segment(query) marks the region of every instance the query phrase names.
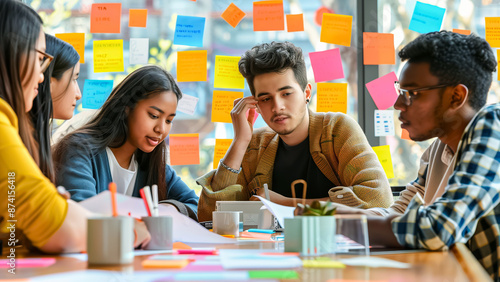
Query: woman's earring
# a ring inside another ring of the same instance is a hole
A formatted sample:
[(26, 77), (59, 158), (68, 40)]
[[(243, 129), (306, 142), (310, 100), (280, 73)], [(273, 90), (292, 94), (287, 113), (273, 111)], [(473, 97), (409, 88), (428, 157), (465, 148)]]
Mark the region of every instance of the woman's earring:
[(309, 103), (310, 101), (310, 99), (306, 99), (306, 103)]

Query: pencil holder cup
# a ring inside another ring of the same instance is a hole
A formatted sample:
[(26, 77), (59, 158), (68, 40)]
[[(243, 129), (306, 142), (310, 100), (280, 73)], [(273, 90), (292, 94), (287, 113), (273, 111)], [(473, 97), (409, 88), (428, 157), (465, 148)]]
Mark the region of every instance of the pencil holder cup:
[(118, 216), (116, 217), (111, 217), (89, 218), (87, 222), (88, 229), (87, 238), (87, 247), (88, 261), (89, 265), (110, 265), (129, 264), (133, 262), (134, 258), (133, 249), (134, 251), (134, 223), (132, 217)]
[(173, 221), (172, 217), (168, 216), (159, 216), (157, 217), (142, 217), (142, 219), (146, 225), (149, 232), (151, 236), (151, 240), (143, 249), (150, 250), (171, 250), (173, 247)]

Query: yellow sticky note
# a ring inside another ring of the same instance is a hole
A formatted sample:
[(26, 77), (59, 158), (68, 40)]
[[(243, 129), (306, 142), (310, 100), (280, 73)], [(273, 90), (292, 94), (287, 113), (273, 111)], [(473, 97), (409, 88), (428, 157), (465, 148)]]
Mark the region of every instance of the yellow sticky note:
[(485, 38), (492, 48), (499, 48), (500, 46), (500, 17), (485, 17)]
[(372, 147), (376, 154), (379, 160), (382, 165), (388, 179), (393, 178), (394, 178), (394, 173), (393, 168), (392, 159), (390, 151), (390, 146), (388, 145), (382, 145), (384, 146), (380, 146)]
[(186, 267), (189, 263), (190, 261), (187, 259), (181, 259), (177, 260), (146, 260), (142, 261), (142, 266), (145, 268), (182, 268)]
[(207, 50), (197, 50), (195, 51), (181, 51), (177, 52), (177, 82), (200, 81), (207, 81)]
[(220, 161), (225, 155), (230, 146), (232, 142), (232, 139), (216, 139), (215, 142), (214, 154), (213, 161), (213, 169), (217, 168)]
[(338, 112), (347, 113), (347, 83), (317, 83), (317, 112)]
[(214, 88), (229, 88), (244, 89), (244, 79), (238, 69), (239, 56), (216, 56), (215, 63), (215, 69)]
[(200, 163), (199, 152), (199, 133), (193, 134), (169, 134), (170, 162), (171, 165), (191, 165)]
[(123, 47), (123, 40), (101, 40), (93, 42), (94, 56), (94, 73), (111, 72), (124, 72)]
[[(500, 49), (497, 49), (497, 61), (498, 61), (497, 65), (500, 66)], [(497, 69), (498, 79), (499, 81), (500, 79), (500, 71), (498, 70)]]
[(234, 100), (239, 98), (243, 98), (243, 92), (225, 91), (215, 90), (213, 91), (212, 108), (212, 113), (211, 122), (221, 122), (230, 123), (232, 122), (231, 118), (230, 113), (234, 106)]
[(72, 45), (79, 55), (80, 57), (80, 61), (79, 61), (82, 65), (84, 62), (85, 40), (85, 34), (83, 33), (59, 33), (54, 36)]
[(346, 266), (342, 263), (338, 261), (330, 260), (303, 260), (302, 263), (304, 268), (345, 268)]
[(320, 41), (322, 42), (346, 46), (350, 46), (351, 42), (352, 24), (352, 16), (327, 13), (324, 13), (323, 16), (321, 27)]

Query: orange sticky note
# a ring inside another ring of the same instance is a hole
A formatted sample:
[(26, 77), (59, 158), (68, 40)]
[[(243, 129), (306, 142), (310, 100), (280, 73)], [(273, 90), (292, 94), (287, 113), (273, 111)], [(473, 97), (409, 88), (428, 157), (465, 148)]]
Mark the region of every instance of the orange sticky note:
[(317, 112), (338, 112), (347, 113), (347, 83), (317, 83)]
[(411, 140), (410, 135), (409, 137), (409, 133), (406, 129), (402, 128), (402, 131), (401, 138), (407, 140)]
[(80, 57), (80, 63), (83, 64), (85, 60), (84, 61), (85, 41), (85, 34), (83, 33), (59, 33), (54, 36), (72, 45), (79, 55)]
[(282, 1), (272, 0), (274, 1), (263, 1), (253, 2), (253, 23), (254, 31), (277, 31), (284, 30), (284, 10)]
[(394, 174), (393, 167), (392, 159), (390, 151), (390, 146), (388, 145), (384, 145), (382, 146), (378, 146), (372, 147), (378, 158), (386, 174), (387, 178), (394, 178)]
[(177, 82), (198, 81), (207, 81), (207, 50), (196, 50), (194, 51), (181, 51), (177, 52)]
[(471, 33), (471, 31), (470, 30), (458, 29), (453, 29), (453, 32), (456, 33), (467, 35), (470, 35)]
[(191, 165), (200, 163), (199, 152), (199, 133), (193, 134), (169, 134), (170, 162), (171, 165)]
[(121, 3), (98, 3), (96, 4), (92, 4), (91, 13), (90, 33), (120, 33), (121, 13)]
[(231, 144), (233, 140), (231, 139), (216, 139), (215, 142), (214, 154), (213, 161), (213, 169), (217, 168), (220, 161), (225, 155)]
[(231, 3), (222, 14), (221, 17), (229, 24), (234, 28), (238, 25), (240, 21), (244, 18), (246, 14), (233, 3)]
[(111, 72), (124, 72), (123, 49), (123, 40), (101, 40), (93, 42), (94, 54), (94, 73)]
[(394, 35), (390, 33), (385, 33), (363, 32), (363, 59), (365, 65), (377, 65), (384, 64), (395, 65), (395, 54), (394, 39)]
[(213, 92), (212, 107), (212, 111), (211, 122), (221, 122), (230, 123), (232, 122), (231, 118), (230, 113), (234, 106), (234, 100), (239, 98), (243, 98), (244, 92), (225, 91), (215, 90)]
[(294, 14), (292, 15), (286, 15), (287, 29), (288, 32), (297, 32), (304, 31), (304, 25), (303, 18), (303, 14)]
[(320, 40), (322, 42), (346, 46), (350, 46), (351, 42), (352, 24), (352, 16), (324, 13), (321, 27)]
[(187, 259), (181, 259), (177, 260), (144, 260), (141, 265), (145, 268), (182, 268), (186, 267), (189, 263), (190, 261)]
[(173, 250), (190, 250), (193, 248), (188, 245), (184, 243), (180, 242), (174, 242), (173, 245)]
[(499, 48), (500, 46), (500, 17), (485, 17), (485, 32), (486, 34), (485, 38), (488, 42), (492, 48)]
[(147, 25), (147, 9), (129, 9), (129, 27), (144, 27), (144, 29)]
[(215, 58), (214, 85), (215, 88), (231, 88), (244, 89), (244, 78), (239, 71), (238, 67), (238, 63), (241, 57), (237, 56), (221, 56), (217, 55)]

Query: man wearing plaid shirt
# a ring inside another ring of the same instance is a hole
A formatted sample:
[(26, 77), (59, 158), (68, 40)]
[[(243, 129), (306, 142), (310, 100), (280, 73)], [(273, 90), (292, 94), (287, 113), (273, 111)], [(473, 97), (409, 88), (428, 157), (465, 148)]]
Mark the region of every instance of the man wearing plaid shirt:
[(456, 242), (466, 243), (471, 251), (493, 279), (500, 281), (500, 104), (484, 106), (497, 64), (493, 52), (486, 41), (474, 35), (467, 36), (451, 32), (441, 31), (421, 35), (402, 49), (398, 54), (403, 61), (408, 61), (401, 71), (400, 80), (396, 85), (399, 95), (394, 107), (401, 112), (399, 118), (403, 128), (407, 129), (412, 140), (421, 141), (438, 137), (424, 154), (418, 178), (402, 192), (403, 198), (387, 209), (376, 209), (362, 210), (339, 206), (338, 213), (380, 214), (385, 217), (369, 217), (370, 243), (375, 245), (396, 246), (401, 245), (412, 248), (422, 248), (432, 250), (445, 250)]

